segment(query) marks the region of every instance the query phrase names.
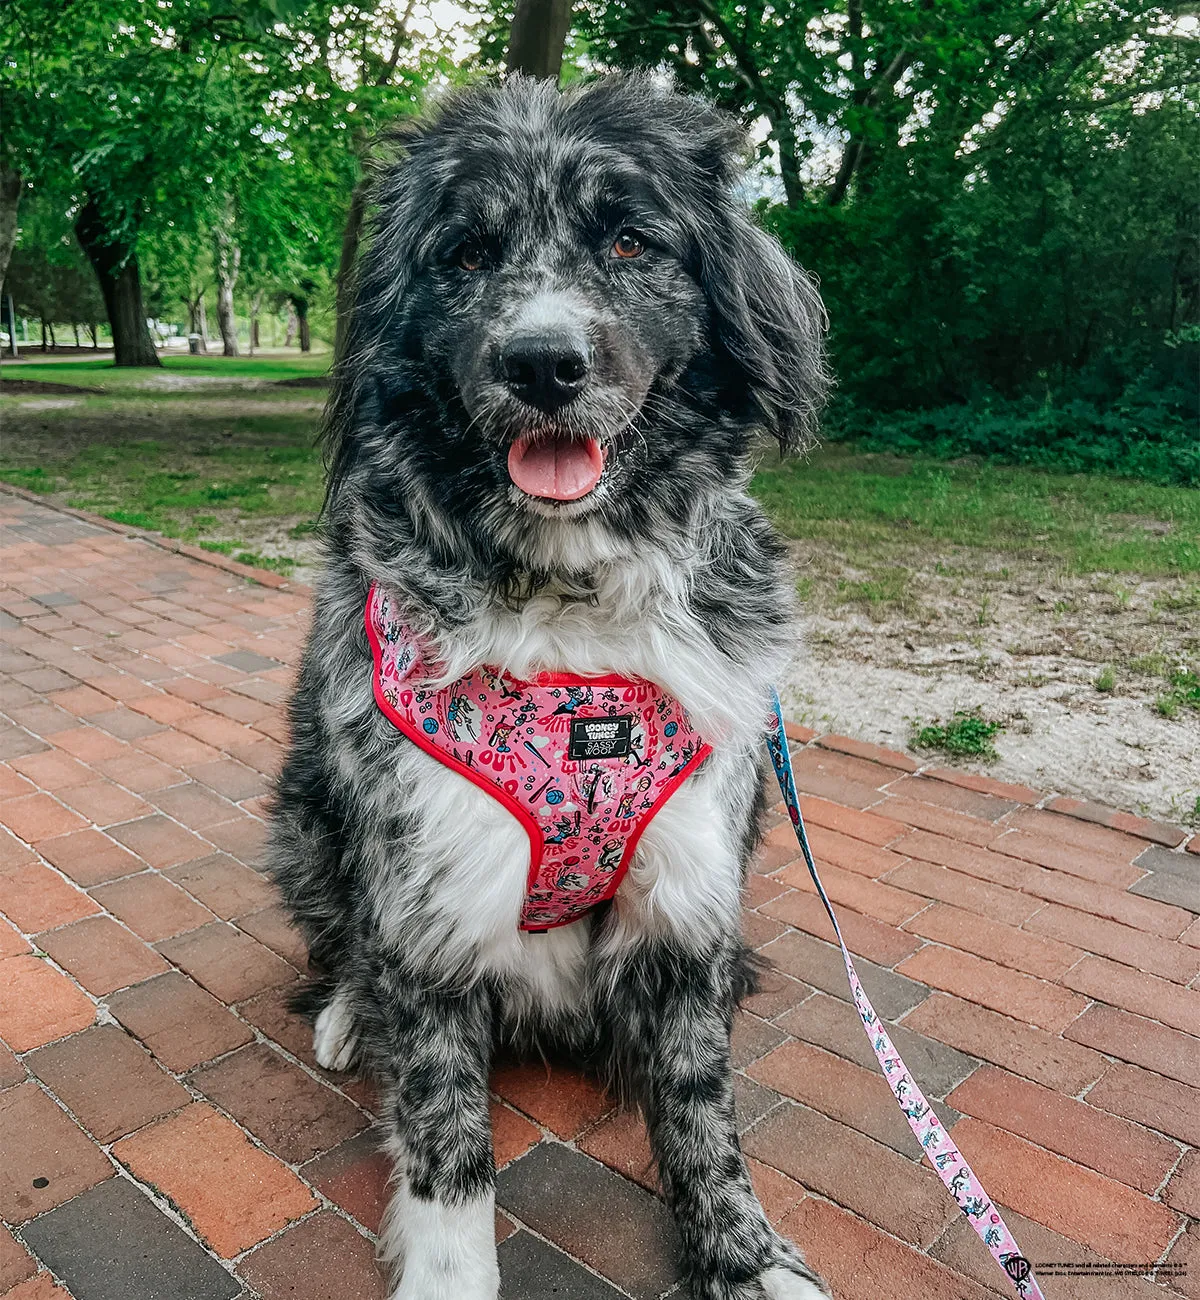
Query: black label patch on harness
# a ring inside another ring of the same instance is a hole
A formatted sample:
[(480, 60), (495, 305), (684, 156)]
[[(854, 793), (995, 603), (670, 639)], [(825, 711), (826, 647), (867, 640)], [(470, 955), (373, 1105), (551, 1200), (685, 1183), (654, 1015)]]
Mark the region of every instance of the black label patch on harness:
[(633, 716), (604, 717), (577, 718), (571, 719), (570, 736), (567, 754), (568, 759), (576, 761), (625, 757), (631, 754)]

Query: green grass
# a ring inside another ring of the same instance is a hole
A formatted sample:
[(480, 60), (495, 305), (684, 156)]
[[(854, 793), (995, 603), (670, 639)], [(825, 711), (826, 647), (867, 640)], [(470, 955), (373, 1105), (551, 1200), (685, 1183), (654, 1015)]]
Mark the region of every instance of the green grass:
[(1200, 711), (1200, 678), (1195, 671), (1185, 667), (1177, 667), (1167, 675), (1167, 690), (1156, 698), (1154, 707), (1159, 714), (1169, 719), (1173, 719), (1184, 709)]
[[(227, 358), (217, 355), (193, 356), (189, 354), (164, 356), (161, 369), (118, 368), (109, 360), (75, 360), (50, 363), (27, 362), (0, 364), (0, 397), (5, 379), (25, 379), (100, 388), (110, 395), (139, 395), (152, 390), (156, 398), (178, 397), (180, 392), (145, 388), (158, 377), (174, 375), (227, 379), (234, 388), (254, 380), (271, 381), (324, 374), (330, 366), (330, 354), (326, 352), (303, 354), (298, 352), (293, 355)], [(179, 390), (192, 398), (199, 392), (219, 391), (219, 386)]]
[(861, 453), (832, 444), (810, 459), (763, 463), (751, 486), (785, 536), (828, 542), (852, 558), (859, 554), (881, 557), (898, 545), (955, 546), (1050, 560), (1072, 573), (1107, 572), (1153, 576), (1200, 573), (1200, 491), (1102, 476), (1057, 474), (1035, 469)]
[(999, 756), (991, 740), (1004, 729), (1000, 722), (985, 720), (980, 710), (957, 711), (948, 722), (934, 722), (915, 728), (910, 747), (923, 750), (941, 752), (953, 757), (974, 757), (993, 762)]
[(1109, 693), (1115, 689), (1116, 681), (1116, 677), (1115, 670), (1110, 666), (1106, 666), (1096, 678), (1093, 685), (1098, 692)]

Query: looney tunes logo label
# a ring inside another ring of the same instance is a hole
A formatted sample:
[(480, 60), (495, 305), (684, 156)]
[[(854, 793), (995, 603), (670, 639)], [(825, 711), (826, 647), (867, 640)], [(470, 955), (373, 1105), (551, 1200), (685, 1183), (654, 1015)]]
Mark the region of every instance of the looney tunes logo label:
[(572, 719), (567, 756), (570, 760), (579, 761), (590, 759), (619, 758), (628, 756), (631, 752), (633, 716), (576, 718)]

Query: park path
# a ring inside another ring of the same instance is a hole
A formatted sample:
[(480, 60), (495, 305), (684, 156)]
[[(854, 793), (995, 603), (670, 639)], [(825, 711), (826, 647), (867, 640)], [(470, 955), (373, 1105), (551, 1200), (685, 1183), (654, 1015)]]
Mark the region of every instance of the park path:
[[(0, 1292), (18, 1300), (235, 1300), (380, 1300), (386, 1292), (372, 1260), (388, 1174), (371, 1132), (375, 1096), (370, 1083), (316, 1068), (306, 1028), (284, 1006), (306, 958), (259, 866), (265, 800), (285, 735), (283, 709), (307, 618), (307, 593), (278, 579), (0, 492), (0, 692), (0, 1085)], [(904, 1055), (1034, 1262), (1090, 1266), (1093, 1276), (1042, 1278), (1049, 1300), (1133, 1300), (1200, 1295), (1200, 841), (1171, 826), (954, 771), (921, 768), (904, 754), (794, 728), (794, 760), (816, 851), (868, 990)], [(914, 1147), (861, 1033), (826, 922), (779, 810), (746, 892), (746, 934), (774, 969), (736, 1021), (738, 1113), (756, 1184), (770, 1215), (830, 1279), (837, 1300), (985, 1300), (1004, 1281)], [(640, 1121), (620, 1112), (590, 1081), (568, 1072), (501, 1064), (493, 1078), (500, 1248), (506, 1300), (653, 1298), (674, 1292), (673, 1244)], [(1160, 1282), (1104, 1272), (1104, 1261), (1159, 1266)]]

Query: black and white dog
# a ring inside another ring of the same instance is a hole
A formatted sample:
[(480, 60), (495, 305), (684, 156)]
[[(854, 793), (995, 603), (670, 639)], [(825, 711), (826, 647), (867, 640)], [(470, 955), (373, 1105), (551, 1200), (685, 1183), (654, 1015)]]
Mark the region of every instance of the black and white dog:
[[(823, 393), (822, 308), (812, 284), (752, 222), (736, 193), (742, 137), (712, 106), (626, 76), (566, 91), (520, 79), (458, 92), (404, 134), (402, 158), (381, 177), (373, 235), (362, 262), (351, 332), (330, 400), (327, 556), (291, 714), (293, 741), (277, 791), (270, 852), (274, 874), (310, 946), (316, 978), (308, 994), (318, 1060), (332, 1068), (362, 1067), (377, 1076), (398, 1185), (384, 1231), (384, 1251), (401, 1269), (393, 1300), (495, 1300), (498, 1288), (487, 1076), (496, 1044), (573, 1054), (617, 1082), (643, 1109), (695, 1300), (813, 1300), (828, 1293), (794, 1247), (775, 1234), (753, 1194), (735, 1132), (729, 1044), (732, 1013), (755, 979), (739, 928), (739, 891), (761, 827), (765, 722), (772, 683), (790, 647), (790, 582), (769, 526), (746, 492), (754, 436), (766, 429), (787, 448), (804, 445)], [(526, 682), (546, 672), (638, 679), (680, 706), (712, 751), (645, 823), (615, 894), (573, 922), (535, 933), (523, 927), (531, 837), (502, 801), (402, 733), (382, 709), (363, 609), (372, 590), (401, 612), (443, 685), (484, 670)]]

